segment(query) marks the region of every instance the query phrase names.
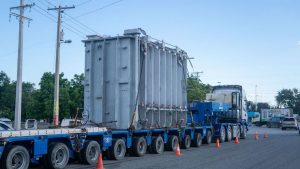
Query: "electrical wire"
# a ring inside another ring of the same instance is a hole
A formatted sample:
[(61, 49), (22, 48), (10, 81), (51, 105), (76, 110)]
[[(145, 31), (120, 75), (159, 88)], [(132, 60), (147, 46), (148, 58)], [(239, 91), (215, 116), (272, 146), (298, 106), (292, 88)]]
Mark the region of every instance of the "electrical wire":
[(124, 0), (119, 0), (108, 4), (101, 7), (88, 12), (82, 14), (75, 17), (73, 18), (78, 18), (91, 14), (104, 9), (110, 7), (123, 1)]
[[(72, 19), (70, 19), (75, 25), (76, 23), (78, 27), (79, 25), (84, 31), (91, 32), (98, 34), (97, 32), (80, 22), (71, 16), (65, 13), (65, 15), (69, 17), (70, 18)], [(78, 29), (74, 27), (65, 21), (66, 22), (62, 22), (64, 23), (62, 27), (64, 27), (65, 28), (69, 30), (70, 29), (72, 29), (81, 34), (80, 36), (84, 38), (85, 38), (86, 33), (85, 33)], [(56, 18), (56, 17), (50, 14), (47, 10), (41, 9), (42, 10), (45, 12), (46, 12), (53, 17)], [(54, 6), (51, 2), (47, 1), (48, 3), (49, 4), (53, 6)], [(70, 28), (66, 28), (66, 26), (63, 26), (66, 25)], [(43, 1), (39, 0), (37, 1), (41, 2)], [(44, 6), (46, 6), (45, 3), (44, 4), (43, 2)], [(73, 32), (74, 34), (74, 31)]]
[[(35, 11), (40, 14), (47, 18), (48, 19), (54, 22), (55, 24), (56, 22), (55, 17), (56, 19), (56, 17), (52, 15), (42, 8), (40, 7), (36, 4), (36, 5), (38, 8), (39, 9), (35, 8), (34, 7), (34, 11)], [(81, 38), (85, 39), (83, 38), (85, 38), (85, 34), (80, 31), (77, 31), (77, 29), (73, 27), (68, 25), (67, 23), (66, 25), (62, 25), (62, 27), (68, 30)], [(49, 15), (46, 15), (47, 14)]]
[(87, 0), (83, 2), (76, 5), (76, 7), (79, 7), (88, 3), (92, 1), (93, 0)]
[(71, 16), (66, 13), (64, 13), (64, 14), (71, 19), (68, 20), (79, 26), (83, 29), (87, 30), (87, 31), (95, 34), (99, 34), (99, 33), (86, 25), (81, 22), (75, 18)]

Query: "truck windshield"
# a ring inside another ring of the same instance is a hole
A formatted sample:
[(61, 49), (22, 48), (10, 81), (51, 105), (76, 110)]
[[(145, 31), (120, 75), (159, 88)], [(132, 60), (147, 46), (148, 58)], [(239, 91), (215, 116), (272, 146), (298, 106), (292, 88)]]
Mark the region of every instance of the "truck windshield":
[(295, 119), (293, 118), (286, 118), (282, 121), (295, 121)]

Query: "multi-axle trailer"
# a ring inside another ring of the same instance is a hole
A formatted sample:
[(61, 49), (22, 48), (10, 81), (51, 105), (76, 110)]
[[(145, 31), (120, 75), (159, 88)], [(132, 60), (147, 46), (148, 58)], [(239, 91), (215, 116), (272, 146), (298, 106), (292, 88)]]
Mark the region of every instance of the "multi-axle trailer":
[(69, 161), (69, 159), (74, 159), (86, 164), (96, 164), (100, 153), (104, 153), (107, 158), (119, 160), (124, 158), (125, 154), (128, 153), (135, 156), (143, 156), (147, 151), (151, 153), (160, 154), (165, 150), (173, 151), (179, 143), (185, 150), (191, 146), (198, 147), (202, 144), (202, 140), (207, 143), (211, 142), (211, 137), (212, 128), (208, 127), (194, 127), (157, 129), (149, 130), (108, 130), (106, 128), (94, 127), (85, 127), (87, 128), (73, 129), (55, 129), (33, 130), (9, 131), (0, 132), (0, 148), (1, 168), (6, 169), (27, 169), (30, 163), (43, 163), (46, 168), (60, 169), (65, 168)]

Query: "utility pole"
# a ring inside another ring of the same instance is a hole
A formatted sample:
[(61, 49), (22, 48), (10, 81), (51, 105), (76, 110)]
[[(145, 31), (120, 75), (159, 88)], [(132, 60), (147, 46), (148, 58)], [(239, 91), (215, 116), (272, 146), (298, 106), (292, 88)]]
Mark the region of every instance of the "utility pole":
[(205, 73), (202, 71), (200, 72), (193, 72), (192, 74), (192, 78), (193, 76), (197, 79), (200, 79), (200, 74), (201, 74)]
[[(10, 9), (10, 19), (12, 15), (19, 19), (19, 35), (18, 50), (18, 54), (17, 73), (16, 94), (15, 108), (14, 127), (16, 130), (20, 130), (21, 128), (21, 120), (22, 92), (22, 77), (23, 57), (23, 24), (24, 20), (28, 20), (28, 22), (29, 22), (33, 20), (29, 18), (24, 16), (24, 9), (26, 8), (30, 8), (35, 5), (33, 4), (28, 4), (24, 5), (24, 0), (20, 0), (20, 6), (12, 7)], [(12, 12), (14, 10), (19, 10), (20, 13), (19, 14)]]
[(56, 10), (58, 11), (57, 30), (56, 50), (56, 58), (55, 73), (54, 100), (53, 120), (53, 125), (54, 127), (58, 127), (59, 119), (59, 83), (60, 65), (60, 47), (61, 43), (69, 43), (72, 41), (63, 41), (62, 36), (61, 22), (61, 14), (62, 14), (64, 10), (69, 9), (75, 8), (75, 6), (70, 7), (64, 6), (66, 7), (57, 6), (59, 7), (52, 8), (48, 8), (48, 10)]

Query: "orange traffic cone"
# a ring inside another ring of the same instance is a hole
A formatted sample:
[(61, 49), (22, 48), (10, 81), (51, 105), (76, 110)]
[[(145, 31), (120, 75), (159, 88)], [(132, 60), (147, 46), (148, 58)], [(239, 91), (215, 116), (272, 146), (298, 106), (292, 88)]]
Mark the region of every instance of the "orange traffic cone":
[(264, 137), (262, 138), (266, 139), (267, 138), (267, 134), (265, 133), (264, 132)]
[(177, 156), (181, 156), (182, 154), (181, 153), (179, 144), (177, 144), (176, 151), (177, 152), (175, 152)]
[(237, 136), (236, 135), (234, 142), (234, 144), (239, 144), (239, 140)]
[(256, 130), (255, 136), (255, 140), (258, 140), (259, 139), (258, 132)]
[(105, 169), (103, 165), (102, 157), (102, 153), (99, 153), (98, 162), (96, 168), (97, 169)]
[(216, 148), (220, 148), (221, 146), (219, 142), (219, 139), (217, 138), (216, 142), (216, 146), (215, 144)]

